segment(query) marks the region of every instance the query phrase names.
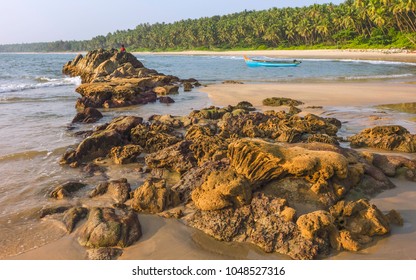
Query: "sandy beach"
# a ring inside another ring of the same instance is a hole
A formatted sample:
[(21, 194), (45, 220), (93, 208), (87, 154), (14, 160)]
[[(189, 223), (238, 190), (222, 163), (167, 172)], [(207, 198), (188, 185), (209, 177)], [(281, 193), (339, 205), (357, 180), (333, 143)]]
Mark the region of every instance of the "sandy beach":
[[(303, 114), (310, 112), (320, 115), (338, 118), (354, 131), (358, 126), (367, 127), (377, 124), (392, 124), (400, 118), (411, 133), (416, 133), (416, 122), (411, 120), (412, 114), (390, 116), (389, 112), (373, 110), (367, 111), (377, 105), (410, 102), (416, 102), (416, 85), (414, 81), (391, 80), (387, 81), (382, 80), (374, 82), (338, 82), (253, 84), (213, 84), (198, 90), (207, 94), (213, 105), (218, 106), (234, 105), (241, 101), (249, 101), (255, 107), (263, 111), (277, 108), (263, 106), (262, 100), (269, 97), (286, 97), (299, 100), (306, 103), (299, 108), (304, 109)], [(287, 257), (277, 254), (267, 254), (252, 245), (219, 242), (210, 237), (175, 220), (145, 215), (140, 216), (144, 230), (142, 239), (131, 247), (125, 249), (120, 259), (286, 259)], [(335, 259), (416, 259), (416, 192), (415, 183), (399, 179), (394, 179), (397, 188), (382, 193), (372, 200), (383, 212), (394, 208), (400, 212), (404, 220), (404, 227), (393, 227), (391, 236), (381, 239), (371, 246), (357, 253), (343, 252), (331, 257)], [(310, 50), (306, 51), (253, 51), (207, 52), (192, 51), (177, 53), (158, 53), (154, 54), (195, 55), (252, 55), (277, 57), (334, 59), (353, 59), (416, 62), (416, 53), (407, 53), (403, 52), (386, 54), (381, 51)], [(77, 233), (66, 236), (58, 232), (54, 241), (44, 246), (13, 257), (15, 259), (87, 259), (86, 251), (76, 241)], [(51, 221), (44, 221), (42, 227), (47, 228), (56, 224)], [(399, 154), (412, 159), (416, 159), (414, 154)], [(307, 108), (311, 106), (323, 106), (319, 108)], [(376, 114), (377, 118), (372, 117)]]

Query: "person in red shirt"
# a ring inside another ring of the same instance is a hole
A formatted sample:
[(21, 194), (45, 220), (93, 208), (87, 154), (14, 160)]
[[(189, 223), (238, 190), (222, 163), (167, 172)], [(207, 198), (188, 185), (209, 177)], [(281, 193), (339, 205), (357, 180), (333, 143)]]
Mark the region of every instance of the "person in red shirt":
[(124, 44), (122, 44), (120, 50), (121, 54), (122, 53), (126, 52), (126, 48), (125, 50)]

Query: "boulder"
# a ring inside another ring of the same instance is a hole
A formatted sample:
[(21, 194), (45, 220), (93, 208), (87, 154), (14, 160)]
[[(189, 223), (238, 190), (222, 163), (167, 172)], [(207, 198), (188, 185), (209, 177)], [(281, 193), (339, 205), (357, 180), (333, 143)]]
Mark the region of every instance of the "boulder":
[(96, 110), (98, 109), (88, 107), (88, 108), (83, 109), (82, 111), (77, 113), (77, 114), (72, 121), (72, 123), (78, 123), (76, 122), (85, 123), (92, 123), (96, 122), (100, 119), (104, 117), (103, 116), (100, 111)]
[(198, 209), (205, 210), (219, 210), (230, 206), (239, 207), (250, 203), (252, 194), (252, 187), (249, 181), (244, 176), (237, 174), (232, 168), (221, 172), (216, 171), (208, 175), (205, 182), (201, 186), (196, 188), (192, 193), (192, 199)]
[(142, 147), (138, 145), (128, 144), (129, 145), (113, 147), (110, 151), (110, 156), (115, 164), (124, 164), (133, 163), (138, 161), (138, 157), (142, 154), (143, 149)]
[(190, 141), (181, 141), (171, 146), (150, 154), (145, 157), (145, 161), (147, 165), (151, 168), (163, 168), (180, 173), (183, 173), (196, 166), (197, 162), (192, 151), (191, 152), (190, 145), (193, 143)]
[(186, 218), (189, 225), (196, 228), (221, 241), (228, 241), (247, 242), (258, 246), (267, 252), (276, 252), (287, 255), (295, 259), (312, 259), (316, 257), (318, 253), (317, 248), (310, 240), (302, 236), (293, 220), (288, 220), (287, 212), (293, 212), (286, 209), (290, 208), (284, 199), (278, 198), (272, 198), (259, 193), (254, 193), (250, 204), (237, 208), (228, 207), (220, 210), (206, 211), (197, 210), (193, 215)]
[(110, 50), (99, 49), (90, 52), (84, 57), (80, 55), (63, 66), (63, 73), (72, 76), (81, 76), (82, 84), (75, 90), (83, 96), (77, 101), (76, 108), (83, 109), (87, 107), (102, 108), (111, 108), (142, 104), (156, 101), (156, 93), (162, 95), (178, 93), (178, 86), (179, 78), (159, 73), (157, 71), (145, 68), (141, 62), (132, 54), (125, 52), (121, 53), (114, 49)]
[(412, 153), (416, 152), (416, 135), (410, 134), (408, 130), (401, 126), (397, 125), (393, 125), (389, 126), (379, 126), (372, 128), (366, 129), (357, 134), (353, 136), (348, 138), (350, 142), (351, 147), (355, 148), (370, 147), (377, 148), (385, 150), (397, 151), (402, 152)]
[(122, 179), (109, 181), (110, 182), (103, 182), (98, 185), (90, 194), (90, 197), (94, 197), (106, 194), (110, 195), (115, 201), (118, 204), (126, 202), (129, 199), (131, 190), (130, 185), (127, 180), (128, 179), (123, 178)]
[(270, 98), (267, 98), (263, 100), (263, 105), (268, 106), (284, 106), (282, 105), (289, 106), (298, 106), (304, 104), (303, 102), (296, 100), (288, 98), (282, 97), (274, 97)]
[(161, 103), (168, 104), (176, 102), (170, 97), (166, 96), (165, 96), (163, 96), (159, 98), (159, 102)]
[(131, 245), (139, 239), (142, 235), (141, 226), (137, 215), (134, 211), (118, 209), (117, 211), (112, 208), (91, 208), (86, 223), (81, 227), (78, 240), (81, 245), (89, 248), (112, 247), (126, 247)]
[(86, 186), (86, 184), (75, 181), (70, 181), (62, 184), (56, 187), (51, 191), (49, 195), (51, 198), (60, 199), (71, 197), (71, 194), (77, 191)]
[(176, 193), (166, 186), (165, 180), (161, 179), (149, 179), (141, 186), (140, 186), (133, 192), (132, 197), (131, 207), (135, 210), (140, 212), (153, 213), (158, 213), (162, 212), (179, 204), (179, 198)]
[(70, 233), (75, 229), (75, 228), (78, 222), (85, 218), (86, 217), (88, 213), (88, 209), (84, 207), (73, 207), (64, 212), (64, 214), (62, 220), (69, 234)]

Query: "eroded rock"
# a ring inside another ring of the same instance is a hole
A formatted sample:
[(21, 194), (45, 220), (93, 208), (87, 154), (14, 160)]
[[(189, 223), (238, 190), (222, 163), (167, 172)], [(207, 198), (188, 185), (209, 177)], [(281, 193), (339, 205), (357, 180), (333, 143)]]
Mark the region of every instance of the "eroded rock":
[(112, 208), (92, 208), (89, 213), (86, 223), (80, 228), (80, 232), (78, 240), (81, 245), (89, 248), (112, 247), (126, 247), (131, 245), (141, 237), (142, 233), (140, 223), (136, 213), (130, 210), (116, 210)]

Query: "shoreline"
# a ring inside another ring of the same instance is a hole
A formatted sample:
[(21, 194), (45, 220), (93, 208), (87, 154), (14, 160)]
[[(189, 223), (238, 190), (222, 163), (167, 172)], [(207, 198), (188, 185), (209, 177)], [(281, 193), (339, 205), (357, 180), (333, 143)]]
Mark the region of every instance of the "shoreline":
[(322, 49), (318, 50), (258, 50), (236, 51), (189, 51), (167, 52), (133, 52), (134, 55), (142, 54), (163, 55), (179, 55), (177, 56), (186, 55), (212, 55), (235, 56), (241, 56), (245, 55), (252, 56), (265, 56), (285, 58), (308, 59), (337, 59), (369, 60), (390, 61), (412, 63), (416, 63), (416, 51), (411, 52), (398, 50), (370, 49), (367, 50), (363, 49), (348, 49), (344, 50), (332, 49)]

